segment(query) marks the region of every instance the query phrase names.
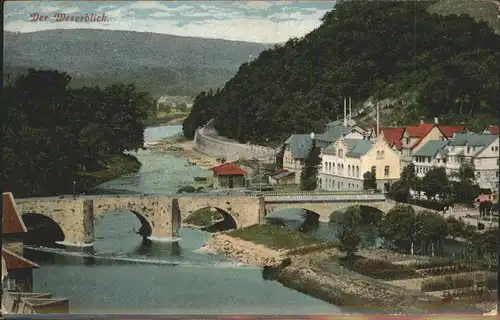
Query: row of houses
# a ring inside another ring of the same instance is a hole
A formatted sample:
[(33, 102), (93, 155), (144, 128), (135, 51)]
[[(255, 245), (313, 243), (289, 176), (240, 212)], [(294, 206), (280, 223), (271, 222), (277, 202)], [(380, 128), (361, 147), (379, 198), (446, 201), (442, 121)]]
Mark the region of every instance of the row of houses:
[(432, 167), (444, 167), (449, 174), (456, 171), (465, 160), (474, 164), (477, 182), (482, 189), (499, 190), (499, 143), (498, 126), (490, 126), (482, 133), (473, 133), (463, 126), (440, 125), (437, 117), (433, 124), (422, 121), (418, 124), (401, 127), (373, 129), (368, 130), (355, 126), (348, 126), (345, 122), (335, 121), (328, 124), (323, 134), (293, 134), (284, 142), (283, 168), (272, 177), (274, 183), (289, 184), (299, 184), (303, 162), (306, 158), (311, 147), (313, 138), (321, 149), (322, 164), (318, 178), (318, 187), (323, 190), (361, 190), (363, 186), (363, 174), (368, 171), (376, 173), (377, 189), (388, 190), (391, 184), (399, 179), (403, 169), (412, 162), (415, 166), (417, 175), (422, 178)]
[(68, 299), (62, 298), (53, 298), (51, 293), (39, 293), (33, 292), (33, 270), (39, 267), (36, 263), (24, 258), (24, 239), (27, 233), (26, 227), (18, 210), (12, 193), (2, 193), (2, 253), (1, 257), (2, 263), (2, 314), (16, 313), (17, 314), (50, 313), (69, 313), (69, 303)]

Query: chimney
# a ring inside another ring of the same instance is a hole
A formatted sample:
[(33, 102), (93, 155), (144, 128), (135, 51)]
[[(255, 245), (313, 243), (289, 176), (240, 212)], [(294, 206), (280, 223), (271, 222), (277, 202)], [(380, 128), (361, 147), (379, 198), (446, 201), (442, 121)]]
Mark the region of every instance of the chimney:
[(422, 118), (420, 121), (420, 124), (425, 124), (424, 120)]
[(439, 124), (439, 120), (438, 117), (434, 117), (434, 122), (435, 124)]

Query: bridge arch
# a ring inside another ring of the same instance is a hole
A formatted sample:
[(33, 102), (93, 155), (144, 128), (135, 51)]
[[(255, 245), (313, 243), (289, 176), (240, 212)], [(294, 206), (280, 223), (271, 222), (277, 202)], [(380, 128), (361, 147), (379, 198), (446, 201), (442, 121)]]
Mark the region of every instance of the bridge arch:
[(377, 206), (368, 205), (352, 204), (353, 205), (348, 205), (340, 209), (337, 209), (331, 212), (330, 215), (329, 221), (333, 220), (332, 219), (332, 216), (336, 214), (340, 214), (344, 212), (348, 209), (356, 206), (360, 207), (361, 211), (361, 215), (366, 223), (374, 223), (378, 222), (385, 213), (382, 209), (377, 207)]
[(28, 232), (27, 237), (24, 242), (27, 244), (51, 244), (60, 241), (65, 241), (66, 237), (65, 233), (62, 227), (51, 217), (42, 213), (33, 212), (22, 213), (21, 217), (26, 227)]
[(95, 216), (94, 216), (96, 221), (93, 223), (98, 223), (99, 220), (105, 215), (111, 214), (115, 214), (119, 211), (123, 211), (128, 212), (132, 214), (138, 219), (140, 223), (140, 227), (136, 233), (144, 238), (147, 238), (151, 236), (154, 225), (154, 221), (151, 221), (145, 217), (142, 213), (139, 212), (138, 208), (132, 208), (125, 206), (115, 206), (105, 209), (101, 208), (96, 212), (94, 212)]
[[(218, 207), (212, 206), (205, 206), (207, 207), (200, 208), (190, 212), (184, 219), (183, 217), (183, 222), (200, 226), (203, 229), (207, 231), (217, 231), (220, 229), (226, 230), (233, 229), (237, 229), (239, 226), (236, 216), (225, 210)], [(216, 223), (213, 223), (218, 213), (221, 216), (223, 220)]]

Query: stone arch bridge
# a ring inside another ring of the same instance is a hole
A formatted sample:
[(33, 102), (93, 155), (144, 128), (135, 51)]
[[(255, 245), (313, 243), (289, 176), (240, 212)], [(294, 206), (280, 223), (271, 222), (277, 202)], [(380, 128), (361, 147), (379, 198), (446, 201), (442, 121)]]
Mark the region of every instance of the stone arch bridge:
[(129, 210), (137, 216), (141, 223), (140, 234), (153, 240), (177, 237), (177, 232), (183, 221), (191, 214), (200, 209), (211, 207), (222, 209), (233, 218), (238, 228), (263, 223), (265, 215), (270, 212), (284, 208), (302, 208), (318, 213), (321, 220), (327, 220), (333, 211), (355, 205), (371, 206), (385, 212), (395, 206), (394, 202), (385, 198), (382, 194), (319, 195), (250, 196), (246, 195), (221, 195), (199, 194), (201, 195), (147, 196), (123, 195), (101, 195), (62, 199), (56, 197), (17, 199), (17, 205), (22, 214), (35, 213), (43, 215), (50, 218), (60, 226), (65, 235), (65, 243), (77, 246), (91, 245), (94, 241), (94, 224), (96, 219), (110, 211), (121, 209)]

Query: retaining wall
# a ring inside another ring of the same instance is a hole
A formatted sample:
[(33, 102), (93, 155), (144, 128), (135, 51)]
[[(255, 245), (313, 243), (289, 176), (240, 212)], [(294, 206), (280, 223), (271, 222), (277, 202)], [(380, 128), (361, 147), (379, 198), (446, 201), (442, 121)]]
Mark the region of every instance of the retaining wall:
[(251, 159), (256, 158), (262, 161), (266, 161), (273, 162), (277, 151), (271, 148), (247, 144), (243, 144), (229, 141), (215, 137), (216, 133), (215, 131), (204, 127), (196, 130), (194, 141), (195, 141), (195, 149), (212, 157), (219, 158), (219, 157), (224, 158), (228, 161), (234, 161), (240, 159)]

